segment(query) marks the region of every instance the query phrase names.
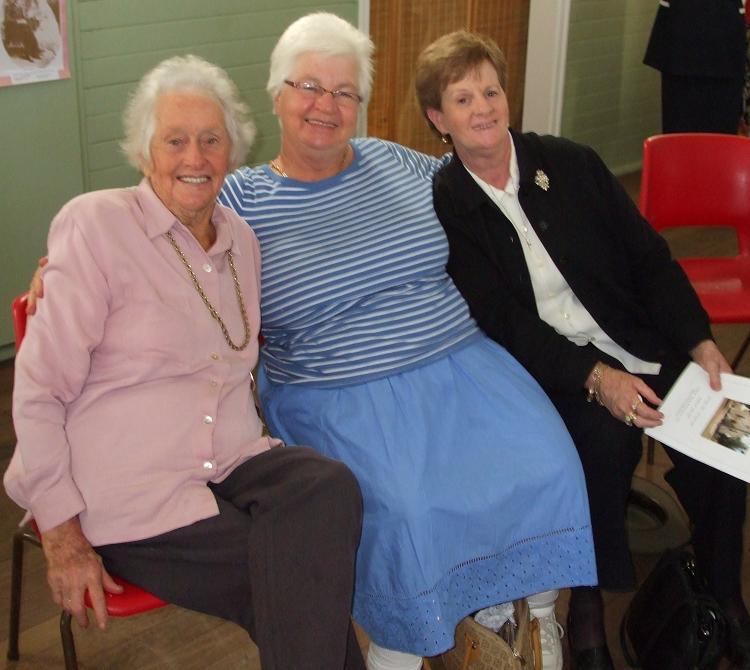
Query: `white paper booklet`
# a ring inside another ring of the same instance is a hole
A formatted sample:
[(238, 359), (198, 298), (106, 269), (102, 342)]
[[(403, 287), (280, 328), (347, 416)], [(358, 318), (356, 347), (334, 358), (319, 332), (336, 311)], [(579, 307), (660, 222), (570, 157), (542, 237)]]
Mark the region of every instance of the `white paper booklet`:
[(659, 441), (695, 459), (750, 483), (750, 378), (729, 374), (722, 374), (722, 389), (714, 392), (709, 386), (707, 373), (695, 363), (689, 363), (667, 395), (660, 409), (664, 414), (664, 423), (660, 426), (646, 429), (645, 433)]

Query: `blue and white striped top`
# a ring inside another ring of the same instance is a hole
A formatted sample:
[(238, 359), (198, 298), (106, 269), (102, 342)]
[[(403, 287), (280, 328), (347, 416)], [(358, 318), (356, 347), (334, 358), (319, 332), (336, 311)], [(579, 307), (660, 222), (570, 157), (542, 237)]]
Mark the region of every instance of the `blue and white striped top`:
[(279, 177), (267, 166), (241, 168), (228, 176), (218, 200), (236, 211), (253, 227), (262, 248), (262, 327), (265, 340), (262, 357), (271, 382), (324, 386), (357, 383), (421, 365), (464, 343), (479, 333), (464, 301), (445, 271), (449, 244), (432, 207), (432, 177), (442, 163), (431, 157), (382, 140), (359, 138), (352, 141), (354, 160), (346, 170), (329, 179), (311, 183)]

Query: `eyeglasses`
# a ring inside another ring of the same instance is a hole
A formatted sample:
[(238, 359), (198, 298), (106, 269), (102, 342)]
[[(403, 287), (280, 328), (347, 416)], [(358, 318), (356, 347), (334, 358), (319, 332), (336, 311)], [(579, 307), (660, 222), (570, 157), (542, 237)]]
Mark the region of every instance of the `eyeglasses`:
[(358, 94), (350, 91), (340, 90), (329, 90), (312, 81), (301, 81), (297, 82), (289, 80), (284, 80), (284, 83), (296, 89), (309, 97), (320, 98), (327, 93), (331, 94), (334, 101), (340, 106), (353, 107), (363, 102), (363, 98)]

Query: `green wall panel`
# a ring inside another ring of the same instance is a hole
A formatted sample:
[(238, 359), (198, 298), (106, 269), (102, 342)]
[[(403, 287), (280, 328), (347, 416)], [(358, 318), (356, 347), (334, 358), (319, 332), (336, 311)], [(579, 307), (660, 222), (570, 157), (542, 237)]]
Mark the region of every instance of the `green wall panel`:
[(562, 120), (562, 134), (576, 141), (593, 146), (615, 173), (628, 173), (640, 167), (643, 139), (660, 130), (660, 93), (658, 73), (641, 63), (657, 7), (655, 0), (571, 0), (571, 7)]
[(14, 296), (26, 289), (38, 258), (44, 253), (49, 222), (63, 203), (83, 190), (83, 181), (79, 132), (79, 106), (74, 79), (61, 80), (0, 88), (0, 143), (3, 158), (0, 164), (0, 227), (3, 233), (3, 243), (0, 248), (0, 354), (3, 358), (12, 354), (13, 331), (10, 316), (10, 304)]
[(268, 160), (278, 151), (279, 129), (265, 88), (270, 52), (283, 29), (293, 20), (311, 11), (330, 10), (356, 24), (359, 8), (356, 0), (325, 3), (312, 0), (95, 0), (68, 0), (68, 22), (72, 78), (67, 80), (0, 88), (2, 167), (0, 171), (0, 224), (5, 235), (0, 258), (0, 358), (11, 354), (13, 335), (8, 309), (13, 296), (25, 289), (38, 257), (44, 253), (49, 221), (65, 202), (83, 191), (135, 184), (141, 176), (128, 166), (120, 151), (121, 114), (130, 91), (145, 72), (167, 56), (189, 53), (200, 55), (226, 68), (251, 108), (259, 133), (248, 162)]

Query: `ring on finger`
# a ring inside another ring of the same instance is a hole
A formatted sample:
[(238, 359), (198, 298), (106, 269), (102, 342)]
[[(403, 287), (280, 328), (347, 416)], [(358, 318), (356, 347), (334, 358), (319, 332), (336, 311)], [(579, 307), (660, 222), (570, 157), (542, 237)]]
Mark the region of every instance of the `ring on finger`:
[(631, 426), (635, 418), (633, 414), (626, 414), (624, 417), (624, 423), (629, 426)]
[(631, 406), (631, 409), (634, 415), (636, 411), (640, 404), (642, 404), (643, 400), (642, 396), (638, 393), (636, 399)]

